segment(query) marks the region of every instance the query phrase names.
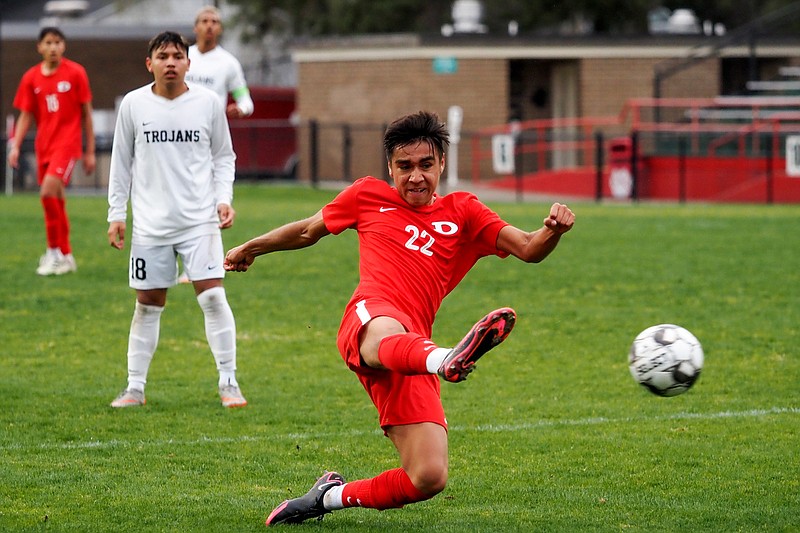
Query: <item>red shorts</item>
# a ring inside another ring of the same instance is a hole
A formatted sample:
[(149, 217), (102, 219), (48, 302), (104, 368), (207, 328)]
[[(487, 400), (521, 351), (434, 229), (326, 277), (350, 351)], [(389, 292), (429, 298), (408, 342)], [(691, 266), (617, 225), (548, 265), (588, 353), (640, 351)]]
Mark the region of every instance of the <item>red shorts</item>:
[(46, 159), (37, 155), (38, 165), (38, 184), (41, 185), (43, 183), (45, 176), (56, 176), (65, 186), (69, 184), (75, 166), (79, 157), (74, 154), (63, 153), (55, 153)]
[(366, 366), (360, 355), (360, 336), (365, 325), (373, 318), (380, 316), (389, 316), (399, 321), (407, 331), (415, 331), (412, 320), (405, 314), (384, 301), (373, 299), (351, 301), (345, 311), (337, 338), (337, 344), (341, 354), (349, 368), (355, 372), (379, 412), (379, 425), (385, 430), (391, 426), (430, 422), (438, 424), (448, 429), (440, 396), (440, 384), (438, 376), (434, 374), (415, 375), (410, 376), (383, 369), (376, 369)]

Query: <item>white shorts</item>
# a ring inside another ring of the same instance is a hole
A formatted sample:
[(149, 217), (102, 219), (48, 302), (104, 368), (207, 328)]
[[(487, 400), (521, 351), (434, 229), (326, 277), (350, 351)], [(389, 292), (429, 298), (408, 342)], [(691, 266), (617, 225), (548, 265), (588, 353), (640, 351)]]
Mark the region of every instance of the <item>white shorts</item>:
[(134, 289), (144, 290), (168, 288), (177, 284), (178, 276), (177, 258), (180, 257), (185, 272), (191, 281), (197, 281), (209, 279), (223, 279), (225, 274), (223, 267), (224, 253), (221, 234), (202, 236), (172, 245), (150, 246), (132, 244), (129, 265), (129, 286)]

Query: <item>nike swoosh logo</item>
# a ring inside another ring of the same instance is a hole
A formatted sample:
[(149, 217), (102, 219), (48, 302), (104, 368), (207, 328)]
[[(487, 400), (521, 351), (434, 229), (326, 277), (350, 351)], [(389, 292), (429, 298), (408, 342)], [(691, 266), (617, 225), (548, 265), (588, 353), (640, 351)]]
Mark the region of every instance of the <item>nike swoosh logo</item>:
[(317, 490), (323, 491), (328, 489), (329, 487), (338, 485), (341, 483), (335, 482), (327, 482), (329, 483), (324, 483), (319, 486)]
[(392, 207), (380, 207), (379, 211), (382, 213), (385, 212), (395, 210), (398, 208)]
[(208, 265), (207, 268), (209, 270), (214, 270), (216, 267), (216, 265)]
[(147, 121), (149, 122), (144, 122), (142, 123), (143, 127), (145, 127), (153, 123), (151, 122), (153, 121)]

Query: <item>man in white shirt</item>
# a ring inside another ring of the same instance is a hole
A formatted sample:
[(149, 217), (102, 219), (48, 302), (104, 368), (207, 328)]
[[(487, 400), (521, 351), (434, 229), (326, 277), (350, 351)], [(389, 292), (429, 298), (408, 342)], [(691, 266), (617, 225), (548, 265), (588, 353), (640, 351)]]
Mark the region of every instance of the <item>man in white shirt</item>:
[[(196, 15), (194, 30), (196, 37), (196, 44), (190, 46), (188, 54), (192, 65), (186, 76), (186, 82), (201, 85), (215, 92), (226, 107), (226, 115), (230, 118), (241, 118), (252, 115), (254, 107), (240, 62), (219, 44), (223, 29), (220, 12), (216, 7), (208, 5), (201, 8)], [(184, 284), (191, 283), (185, 269), (179, 276), (179, 282)], [(233, 102), (227, 106), (228, 94), (232, 96)]]
[(196, 17), (194, 31), (197, 41), (188, 49), (191, 66), (185, 81), (202, 85), (214, 91), (226, 105), (229, 93), (235, 102), (227, 106), (226, 113), (229, 118), (241, 118), (252, 114), (254, 107), (240, 62), (219, 44), (223, 29), (219, 10), (212, 5), (201, 8)]
[(164, 32), (151, 39), (146, 65), (155, 82), (129, 92), (121, 101), (113, 141), (108, 196), (109, 244), (120, 250), (124, 248), (128, 200), (133, 210), (128, 284), (136, 291), (136, 302), (128, 343), (128, 385), (112, 403), (113, 408), (145, 405), (144, 389), (149, 368), (158, 343), (161, 315), (167, 300), (167, 289), (177, 283), (177, 256), (193, 283), (198, 303), (204, 313), (206, 336), (219, 372), (219, 393), (224, 407), (240, 407), (247, 404), (236, 381), (236, 330), (234, 318), (223, 287), (223, 248), (220, 230), (232, 226), (236, 214), (232, 206), (235, 157), (224, 107), (217, 96), (205, 87), (185, 84), (185, 75), (189, 68), (188, 43), (178, 33)]

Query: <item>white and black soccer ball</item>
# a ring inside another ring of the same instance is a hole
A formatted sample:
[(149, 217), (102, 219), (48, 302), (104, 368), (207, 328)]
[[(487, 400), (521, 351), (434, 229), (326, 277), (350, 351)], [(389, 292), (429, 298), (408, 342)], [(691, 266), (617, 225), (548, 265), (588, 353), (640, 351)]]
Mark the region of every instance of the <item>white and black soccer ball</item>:
[(676, 396), (688, 390), (698, 379), (704, 363), (704, 353), (701, 345), (697, 338), (685, 328), (672, 324), (661, 324), (647, 328), (638, 335), (633, 342), (629, 354), (629, 367), (634, 380), (653, 393), (660, 396)]

